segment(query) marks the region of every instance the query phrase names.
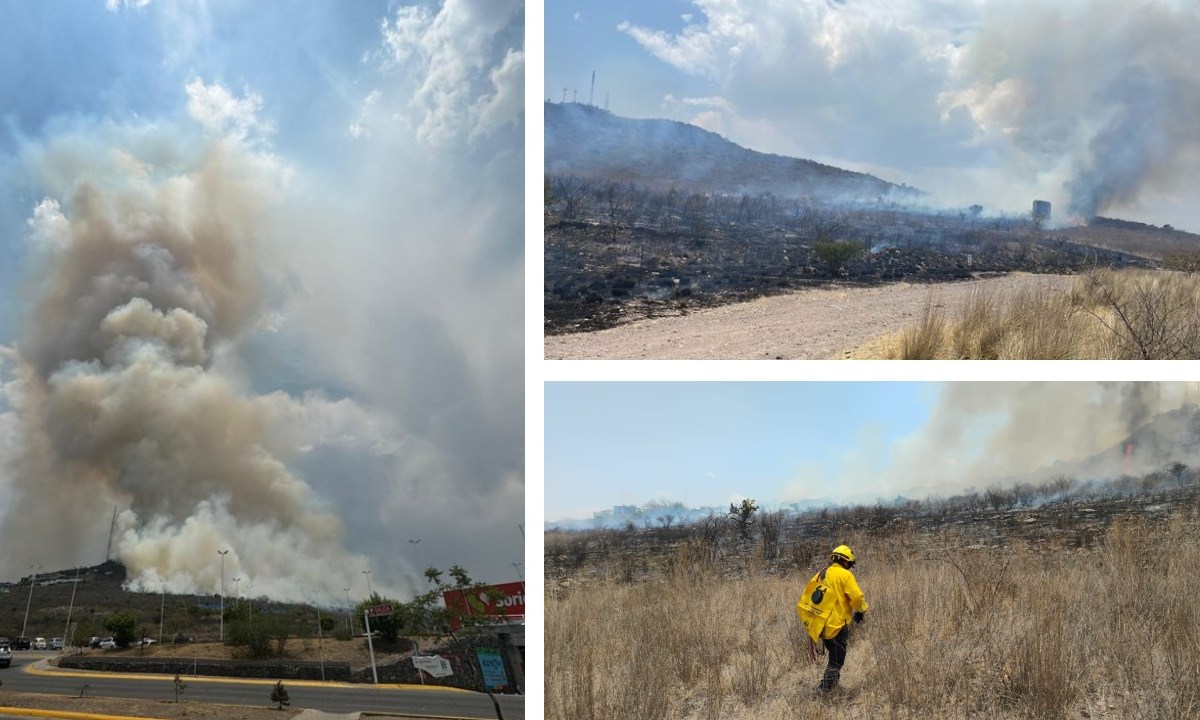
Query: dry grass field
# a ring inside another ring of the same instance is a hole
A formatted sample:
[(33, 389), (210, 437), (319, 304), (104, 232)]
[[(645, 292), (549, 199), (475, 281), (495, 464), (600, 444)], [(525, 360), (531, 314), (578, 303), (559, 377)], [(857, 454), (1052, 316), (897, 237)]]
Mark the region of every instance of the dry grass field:
[(825, 718), (1183, 718), (1200, 716), (1200, 561), (1195, 501), (1158, 521), (1136, 514), (1116, 518), (1085, 544), (1053, 542), (1015, 530), (1000, 545), (973, 544), (951, 531), (915, 532), (910, 524), (842, 535), (860, 557), (856, 573), (871, 605), (868, 624), (855, 627), (841, 686), (831, 697), (812, 697), (824, 665), (809, 661), (806, 638), (793, 607), (807, 578), (822, 566), (815, 556), (808, 567), (791, 569), (763, 559), (762, 544), (718, 563), (697, 537), (676, 544), (659, 569), (631, 582), (621, 564), (648, 565), (647, 558), (622, 559), (585, 582), (548, 578), (546, 604), (546, 717), (559, 720), (661, 720)]
[(1006, 296), (978, 291), (958, 307), (928, 305), (920, 320), (900, 331), (864, 346), (853, 354), (858, 358), (913, 359), (1200, 359), (1200, 276), (1192, 273), (1157, 270), (1096, 270), (1079, 276), (1067, 291), (1042, 288)]

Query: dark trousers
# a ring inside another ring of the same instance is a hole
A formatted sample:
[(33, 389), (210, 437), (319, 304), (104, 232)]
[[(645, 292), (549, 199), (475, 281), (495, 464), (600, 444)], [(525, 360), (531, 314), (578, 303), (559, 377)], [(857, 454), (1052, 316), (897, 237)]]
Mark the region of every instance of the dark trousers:
[(822, 639), (828, 658), (828, 662), (825, 672), (818, 689), (822, 691), (830, 691), (837, 686), (841, 670), (844, 664), (848, 648), (848, 641), (850, 633), (849, 625), (845, 625), (833, 639)]

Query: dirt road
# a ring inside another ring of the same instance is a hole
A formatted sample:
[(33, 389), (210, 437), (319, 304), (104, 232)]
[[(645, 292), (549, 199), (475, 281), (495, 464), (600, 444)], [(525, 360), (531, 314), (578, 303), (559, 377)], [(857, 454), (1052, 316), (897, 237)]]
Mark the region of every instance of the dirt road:
[(544, 343), (545, 359), (840, 359), (849, 358), (855, 348), (898, 330), (918, 319), (929, 301), (956, 307), (978, 288), (1001, 294), (1046, 287), (1066, 289), (1072, 276), (1019, 274), (955, 283), (931, 285), (898, 284), (871, 288), (828, 289), (809, 290), (697, 311), (683, 316), (648, 319), (601, 331), (546, 337)]

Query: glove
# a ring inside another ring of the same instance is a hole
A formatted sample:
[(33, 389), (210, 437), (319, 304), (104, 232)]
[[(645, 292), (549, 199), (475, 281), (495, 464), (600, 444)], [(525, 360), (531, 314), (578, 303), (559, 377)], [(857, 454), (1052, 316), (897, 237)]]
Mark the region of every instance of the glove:
[(852, 617), (854, 623), (865, 623), (865, 613), (861, 612), (855, 611)]

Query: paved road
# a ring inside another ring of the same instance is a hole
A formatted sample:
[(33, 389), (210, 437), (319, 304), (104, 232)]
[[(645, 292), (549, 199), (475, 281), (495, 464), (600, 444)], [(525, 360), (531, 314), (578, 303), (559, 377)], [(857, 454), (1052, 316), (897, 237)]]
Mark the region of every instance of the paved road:
[[(309, 708), (332, 712), (366, 711), (490, 720), (495, 718), (494, 708), (486, 694), (456, 690), (332, 683), (285, 681), (293, 708)], [(161, 676), (139, 677), (122, 674), (96, 673), (79, 673), (51, 669), (51, 675), (29, 670), (33, 664), (55, 654), (46, 652), (15, 651), (12, 668), (0, 669), (0, 681), (6, 690), (77, 696), (83, 683), (90, 685), (86, 693), (99, 696), (150, 699), (173, 699), (173, 679)], [(187, 686), (185, 698), (190, 701), (268, 707), (272, 681), (264, 681), (184, 676)], [(524, 698), (519, 696), (497, 696), (505, 720), (524, 720)]]

